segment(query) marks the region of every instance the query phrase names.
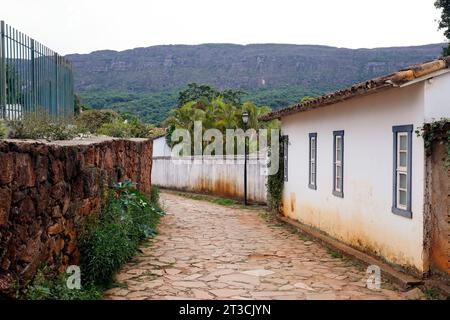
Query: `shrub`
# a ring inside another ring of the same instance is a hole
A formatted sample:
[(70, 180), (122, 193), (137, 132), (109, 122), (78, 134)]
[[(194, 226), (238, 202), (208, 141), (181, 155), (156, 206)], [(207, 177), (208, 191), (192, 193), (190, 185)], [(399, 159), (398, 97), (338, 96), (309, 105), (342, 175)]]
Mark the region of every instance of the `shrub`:
[(156, 186), (152, 186), (151, 188), (150, 199), (151, 203), (155, 206), (159, 208), (159, 203), (160, 191), (158, 187)]
[(98, 134), (112, 137), (123, 138), (129, 138), (131, 137), (131, 133), (128, 125), (125, 121), (117, 119), (110, 123), (106, 123), (101, 126), (97, 131)]
[(106, 123), (101, 126), (97, 132), (99, 134), (113, 137), (124, 138), (149, 138), (151, 135), (153, 126), (148, 124), (143, 123), (136, 118), (131, 120), (127, 120), (117, 119), (110, 123)]
[(2, 139), (6, 138), (7, 134), (6, 135), (6, 130), (4, 126), (3, 121), (0, 120), (0, 139)]
[(102, 298), (102, 293), (98, 288), (91, 284), (84, 285), (81, 289), (69, 289), (66, 284), (67, 277), (64, 273), (57, 277), (56, 278), (47, 266), (38, 270), (33, 280), (19, 295), (19, 299), (32, 300), (96, 300)]
[(152, 125), (141, 122), (138, 118), (134, 118), (128, 121), (128, 124), (130, 129), (131, 137), (136, 138), (147, 138), (151, 137), (154, 126)]
[(83, 129), (92, 134), (95, 134), (104, 124), (111, 123), (116, 120), (122, 119), (117, 112), (110, 110), (100, 110), (90, 109), (92, 110), (87, 110), (80, 113), (76, 118), (76, 122), (77, 126)]
[[(115, 185), (108, 195), (106, 203), (98, 217), (88, 222), (81, 234), (79, 245), (81, 256), (81, 269), (84, 275), (83, 281), (91, 282), (101, 286), (107, 286), (111, 281), (113, 274), (137, 252), (139, 243), (145, 238), (156, 234), (156, 227), (160, 217), (164, 214), (157, 205), (137, 190), (131, 182), (126, 182)], [(157, 202), (156, 197), (152, 200)]]
[(77, 136), (80, 131), (75, 125), (71, 124), (71, 121), (67, 119), (53, 117), (46, 112), (41, 110), (35, 113), (27, 113), (19, 120), (13, 120), (6, 122), (9, 129), (9, 137), (16, 139), (45, 139), (50, 141), (55, 140), (70, 140)]

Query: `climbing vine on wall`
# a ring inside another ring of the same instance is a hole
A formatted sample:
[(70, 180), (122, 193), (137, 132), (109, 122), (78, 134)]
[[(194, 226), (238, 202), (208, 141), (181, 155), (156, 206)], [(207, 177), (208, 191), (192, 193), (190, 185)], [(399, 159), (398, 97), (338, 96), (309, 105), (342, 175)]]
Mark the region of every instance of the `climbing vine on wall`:
[[(284, 152), (283, 148), (284, 144), (282, 139), (280, 136), (279, 160), (279, 169), (277, 173), (269, 176), (267, 182), (268, 198), (268, 202), (269, 208), (273, 211), (277, 213), (281, 211), (282, 197), (283, 188), (284, 184)], [(272, 152), (272, 150), (269, 151)]]
[(438, 142), (441, 144), (445, 145), (445, 149), (446, 151), (443, 156), (442, 160), (446, 168), (450, 168), (450, 118), (443, 118), (438, 121), (433, 121), (435, 122), (425, 124), (421, 127), (416, 130), (416, 134), (423, 137), (426, 151), (427, 155), (431, 155), (432, 150), (432, 146), (434, 142)]

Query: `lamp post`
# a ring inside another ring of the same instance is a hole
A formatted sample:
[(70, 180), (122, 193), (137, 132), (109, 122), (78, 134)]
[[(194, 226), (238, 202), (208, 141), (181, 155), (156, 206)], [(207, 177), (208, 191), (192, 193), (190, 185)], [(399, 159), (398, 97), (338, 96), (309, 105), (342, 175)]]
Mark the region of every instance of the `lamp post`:
[(244, 126), (244, 205), (246, 206), (248, 205), (247, 196), (247, 152), (248, 154), (247, 147), (247, 139), (246, 134), (248, 122), (249, 120), (249, 116), (248, 112), (243, 112), (242, 115), (242, 119)]

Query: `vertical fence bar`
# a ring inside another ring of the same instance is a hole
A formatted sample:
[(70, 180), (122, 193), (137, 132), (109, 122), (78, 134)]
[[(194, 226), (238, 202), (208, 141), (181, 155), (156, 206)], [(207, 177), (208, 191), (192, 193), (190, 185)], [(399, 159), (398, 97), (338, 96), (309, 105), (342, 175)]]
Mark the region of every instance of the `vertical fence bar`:
[(17, 117), (18, 92), (18, 85), (19, 85), (17, 72), (18, 68), (18, 49), (17, 42), (14, 40), (17, 39), (17, 32), (13, 27), (12, 30), (12, 39), (13, 51), (12, 64), (11, 62), (12, 68), (11, 74), (13, 81), (13, 103), (14, 119), (18, 118)]
[(8, 36), (9, 34), (9, 26), (5, 25), (5, 45), (6, 49), (5, 60), (5, 67), (6, 87), (6, 91), (5, 100), (6, 98), (5, 110), (6, 116), (9, 116), (9, 108), (8, 106), (10, 102), (11, 88), (11, 83), (9, 67), (10, 55), (11, 49), (10, 40)]
[(6, 94), (6, 64), (5, 31), (5, 22), (1, 20), (0, 25), (0, 118), (6, 119), (6, 99), (7, 101)]
[(55, 53), (53, 55), (53, 59), (54, 77), (54, 88), (55, 86), (54, 98), (55, 112), (56, 116), (59, 116), (58, 104), (58, 55), (59, 54)]
[(30, 110), (31, 108), (32, 112), (36, 112), (36, 96), (35, 91), (36, 93), (35, 84), (35, 46), (34, 39), (31, 39), (30, 44), (30, 66), (31, 86), (31, 105)]
[(19, 81), (19, 103), (21, 106), (20, 113), (20, 117), (23, 113), (25, 108), (24, 96), (25, 94), (24, 79), (25, 81), (24, 74), (24, 68), (23, 47), (23, 39), (22, 34), (19, 30), (18, 34), (18, 38), (19, 44), (18, 42), (19, 52), (19, 77), (18, 75)]

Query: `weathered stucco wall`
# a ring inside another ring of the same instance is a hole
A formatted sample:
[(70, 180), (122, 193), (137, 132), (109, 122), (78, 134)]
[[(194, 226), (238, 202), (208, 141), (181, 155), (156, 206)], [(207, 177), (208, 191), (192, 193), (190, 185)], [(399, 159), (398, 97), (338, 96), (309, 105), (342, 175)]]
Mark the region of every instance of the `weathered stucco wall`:
[(430, 266), (432, 270), (448, 274), (450, 275), (450, 169), (445, 167), (442, 158), (446, 151), (445, 146), (435, 142), (432, 147), (432, 152), (428, 161), (428, 166), (429, 184), (428, 188), (430, 205), (430, 225), (427, 229), (430, 234)]
[[(237, 158), (231, 158), (231, 163), (227, 163), (227, 160), (222, 160), (212, 157), (197, 158), (195, 161), (187, 160), (173, 160), (168, 157), (154, 157), (153, 161), (152, 180), (154, 185), (177, 190), (213, 194), (215, 195), (240, 199), (244, 199), (244, 164), (243, 157)], [(266, 203), (266, 198), (267, 192), (266, 183), (267, 177), (261, 174), (265, 167), (265, 160), (258, 160), (252, 157), (249, 157), (247, 178), (248, 177), (247, 191), (249, 200), (253, 202), (262, 203)]]
[(6, 140), (0, 141), (0, 293), (10, 290), (12, 281), (21, 283), (32, 277), (39, 266), (44, 263), (62, 270), (69, 264), (77, 264), (79, 257), (77, 249), (77, 229), (85, 217), (99, 210), (105, 186), (114, 182), (129, 179), (138, 183), (138, 188), (149, 193), (151, 184), (151, 173), (152, 141), (141, 139), (126, 140), (110, 139), (91, 140), (44, 143)]
[[(424, 124), (424, 89), (423, 82), (403, 88), (395, 89), (365, 97), (357, 98), (328, 107), (296, 114), (282, 119), (282, 133), (289, 135), (289, 181), (285, 183), (283, 202), (285, 215), (301, 222), (315, 227), (340, 240), (364, 251), (383, 257), (388, 261), (413, 269), (419, 272), (424, 271), (423, 246), (424, 190), (424, 144), (422, 138), (412, 135), (412, 220), (392, 213), (393, 173), (393, 139), (392, 126), (413, 124), (416, 129)], [(344, 143), (344, 198), (333, 196), (333, 131), (345, 130)], [(309, 133), (317, 133), (317, 190), (313, 190), (308, 187), (308, 159)]]

